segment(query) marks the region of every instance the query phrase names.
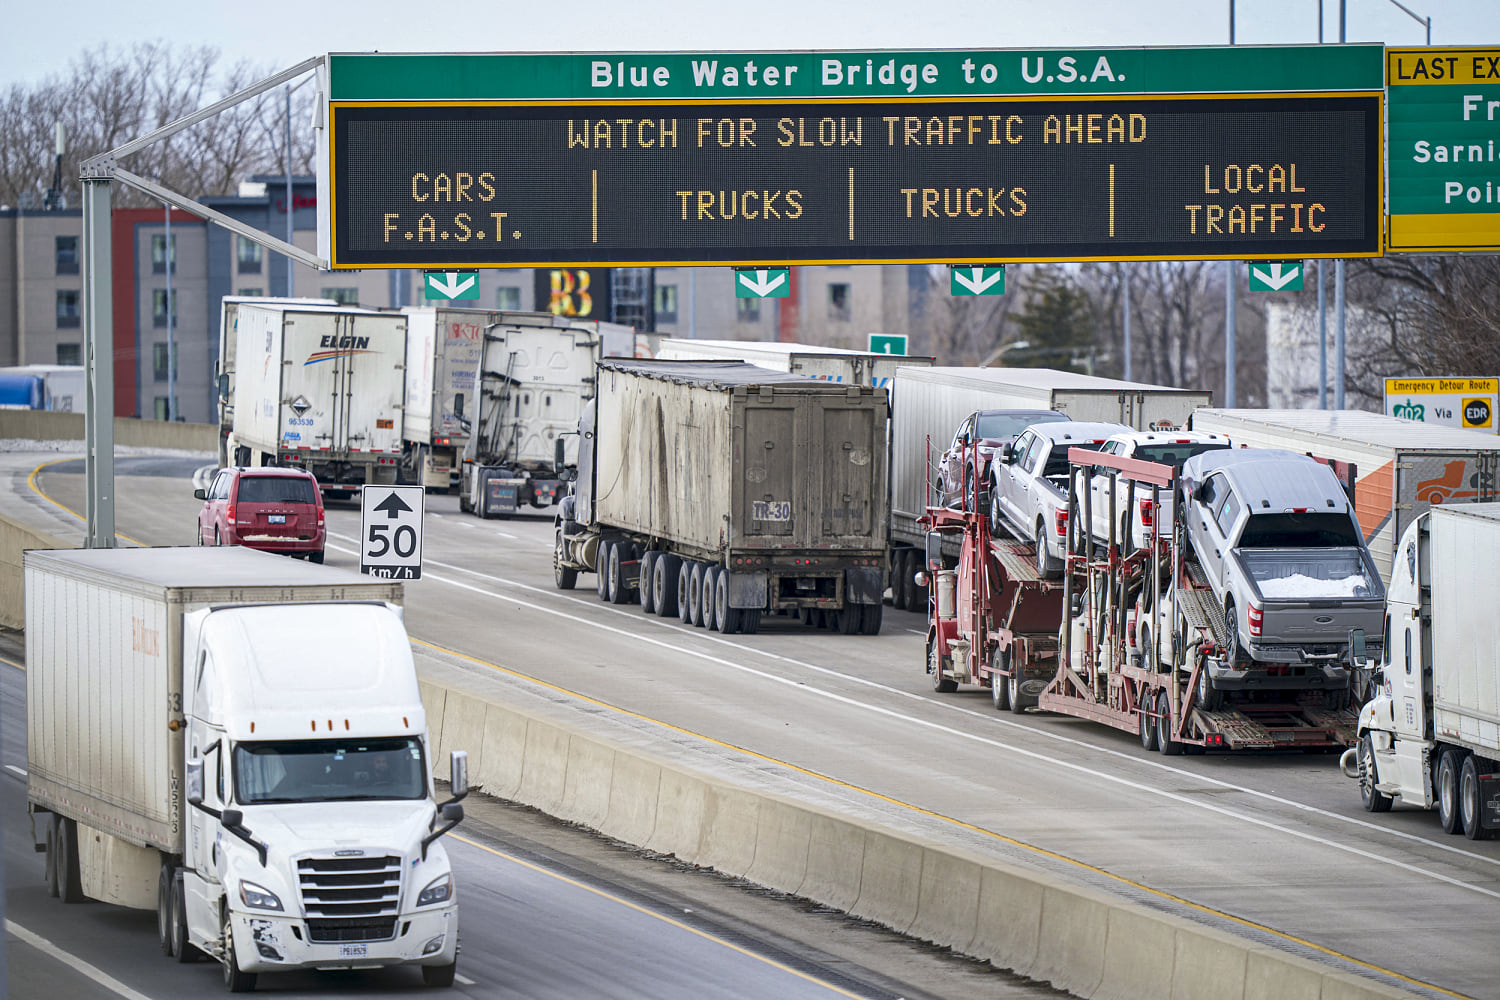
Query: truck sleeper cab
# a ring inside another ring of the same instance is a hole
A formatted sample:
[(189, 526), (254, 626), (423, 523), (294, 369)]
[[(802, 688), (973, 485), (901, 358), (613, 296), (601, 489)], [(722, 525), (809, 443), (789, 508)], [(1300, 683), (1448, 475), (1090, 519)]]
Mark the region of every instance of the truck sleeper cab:
[(1215, 691), (1320, 689), (1347, 695), (1351, 629), (1378, 634), (1386, 593), (1340, 483), (1327, 467), (1303, 455), (1272, 449), (1209, 450), (1184, 462), (1178, 508), (1198, 566), (1223, 615), (1227, 649), (1208, 665), (1208, 686)]

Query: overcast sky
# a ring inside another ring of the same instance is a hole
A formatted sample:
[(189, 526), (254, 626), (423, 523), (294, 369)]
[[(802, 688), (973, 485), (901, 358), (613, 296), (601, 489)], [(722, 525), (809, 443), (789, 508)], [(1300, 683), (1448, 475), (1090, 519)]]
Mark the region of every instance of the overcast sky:
[[(155, 40), (218, 47), (228, 64), (244, 58), (274, 70), (329, 51), (596, 51), (669, 50), (1076, 47), (1226, 44), (1229, 0), (882, 0), (757, 0), (747, 3), (714, 3), (703, 0), (572, 0), (550, 3), (423, 4), (400, 0), (334, 0), (294, 3), (282, 0), (236, 5), (179, 0), (127, 3), (82, 0), (59, 7), (37, 2), (11, 3), (0, 38), (0, 88), (65, 73), (73, 56), (108, 41), (114, 47)], [(1237, 43), (1310, 43), (1318, 40), (1318, 0), (1236, 0)], [(1433, 45), (1500, 44), (1500, 0), (1402, 0), (1406, 7), (1432, 19)], [(1347, 0), (1347, 40), (1405, 46), (1424, 44), (1425, 29), (1388, 0)], [(1340, 0), (1324, 0), (1324, 40), (1337, 41)]]

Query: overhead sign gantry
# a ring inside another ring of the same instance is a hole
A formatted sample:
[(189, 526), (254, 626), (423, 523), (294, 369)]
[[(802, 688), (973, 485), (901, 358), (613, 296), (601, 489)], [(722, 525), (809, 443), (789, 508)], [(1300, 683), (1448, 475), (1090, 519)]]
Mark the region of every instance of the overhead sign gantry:
[(328, 57), (324, 147), (320, 161), (320, 253), (335, 269), (392, 267), (454, 270), (503, 266), (865, 263), (1165, 259), (1275, 259), (1379, 255), (1382, 245), (1383, 48), (1357, 45), (1161, 49), (456, 55), (334, 54)]

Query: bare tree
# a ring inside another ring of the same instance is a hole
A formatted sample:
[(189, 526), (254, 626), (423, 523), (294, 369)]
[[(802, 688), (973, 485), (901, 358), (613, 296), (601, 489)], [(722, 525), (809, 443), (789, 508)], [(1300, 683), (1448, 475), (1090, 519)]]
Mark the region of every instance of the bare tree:
[[(144, 43), (120, 51), (105, 45), (78, 55), (67, 74), (50, 77), (33, 86), (13, 85), (0, 99), (0, 204), (36, 205), (54, 178), (54, 125), (63, 123), (68, 141), (61, 172), (61, 193), (69, 203), (77, 205), (79, 163), (168, 123), (245, 86), (271, 71), (242, 62), (220, 72), (218, 50), (207, 47), (175, 49), (163, 43)], [(242, 177), (259, 172), (284, 172), (285, 99), (279, 89), (133, 154), (124, 166), (189, 196), (233, 193)], [(294, 95), (292, 161), (294, 171), (309, 172), (313, 157), (313, 137), (306, 125), (314, 95), (307, 88)], [(117, 205), (150, 204), (144, 196), (118, 188), (115, 195)]]
[(925, 305), (919, 328), (925, 331), (925, 350), (941, 365), (981, 365), (990, 362), (1006, 338), (1006, 329), (1017, 300), (1024, 297), (1024, 284), (1016, 266), (1007, 267), (1007, 289), (1004, 295), (954, 296), (949, 293), (949, 269), (941, 264), (927, 267), (928, 286), (922, 299)]

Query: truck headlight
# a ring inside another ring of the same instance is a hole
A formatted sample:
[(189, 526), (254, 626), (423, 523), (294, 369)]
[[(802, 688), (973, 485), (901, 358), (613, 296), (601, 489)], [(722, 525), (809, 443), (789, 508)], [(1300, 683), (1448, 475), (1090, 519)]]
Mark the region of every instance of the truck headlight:
[(429, 883), (420, 893), (417, 900), (417, 906), (423, 906), (448, 901), (452, 894), (451, 874), (445, 874)]
[(282, 903), (276, 895), (263, 887), (251, 882), (241, 881), (240, 886), (240, 897), (245, 906), (256, 909), (278, 911), (283, 911)]

